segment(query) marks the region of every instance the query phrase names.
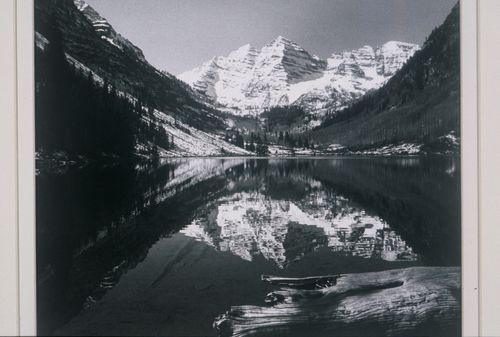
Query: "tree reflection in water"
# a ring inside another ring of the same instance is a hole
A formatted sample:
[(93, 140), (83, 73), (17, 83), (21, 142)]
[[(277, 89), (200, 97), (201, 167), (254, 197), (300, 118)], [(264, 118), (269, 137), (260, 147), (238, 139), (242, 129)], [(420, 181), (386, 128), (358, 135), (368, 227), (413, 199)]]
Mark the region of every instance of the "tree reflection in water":
[[(324, 271), (317, 268), (333, 265), (355, 272), (371, 268), (387, 268), (391, 262), (395, 268), (403, 263), (460, 266), (460, 166), (455, 158), (342, 158), (294, 159), (208, 158), (165, 160), (157, 166), (134, 167), (130, 165), (72, 170), (60, 175), (44, 173), (37, 176), (37, 267), (39, 334), (49, 334), (79, 313), (81, 309), (101, 300), (106, 292), (115, 287), (126, 273), (148, 262), (151, 247), (156, 244), (169, 245), (170, 235), (185, 235), (222, 254), (229, 253), (240, 259), (242, 264), (252, 262), (256, 273), (261, 268), (272, 268), (261, 261), (268, 261), (285, 273), (296, 273), (301, 262), (307, 260), (307, 273)], [(346, 264), (341, 256), (382, 262)], [(204, 266), (188, 265), (192, 273)], [(207, 326), (211, 326), (212, 314), (207, 311)], [(215, 275), (222, 283), (229, 275)], [(197, 298), (199, 308), (204, 308), (202, 300)]]

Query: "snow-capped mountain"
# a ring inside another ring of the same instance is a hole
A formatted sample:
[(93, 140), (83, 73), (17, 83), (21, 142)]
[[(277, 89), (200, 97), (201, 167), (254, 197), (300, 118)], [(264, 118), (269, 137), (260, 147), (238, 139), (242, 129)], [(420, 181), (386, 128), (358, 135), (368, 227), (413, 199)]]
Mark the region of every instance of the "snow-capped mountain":
[(179, 74), (178, 78), (187, 83), (196, 90), (203, 93), (224, 109), (238, 115), (245, 115), (259, 113), (269, 107), (295, 104), (303, 106), (308, 112), (319, 113), (344, 107), (349, 102), (370, 90), (380, 87), (419, 49), (418, 45), (402, 42), (390, 41), (379, 47), (365, 46), (349, 52), (334, 53), (325, 61), (311, 54), (294, 42), (280, 36), (259, 50), (247, 44), (232, 52), (226, 57), (220, 56), (214, 58), (195, 69)]

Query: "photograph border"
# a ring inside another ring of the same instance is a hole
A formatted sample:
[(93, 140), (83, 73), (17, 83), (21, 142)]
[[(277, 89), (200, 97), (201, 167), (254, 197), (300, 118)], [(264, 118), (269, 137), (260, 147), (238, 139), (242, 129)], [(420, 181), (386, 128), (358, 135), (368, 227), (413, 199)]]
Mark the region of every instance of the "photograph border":
[(460, 0), (461, 42), (461, 148), (461, 192), (462, 236), (462, 267), (461, 271), (462, 279), (462, 336), (479, 336), (479, 293), (478, 288), (479, 282), (478, 209), (478, 145), (477, 78), (477, 3), (473, 0)]
[[(19, 312), (19, 335), (36, 335), (36, 316), (35, 199), (34, 122), (34, 0), (19, 0), (17, 4), (16, 12), (17, 64), (17, 105), (18, 183), (18, 206)], [(479, 336), (479, 297), (478, 286), (479, 282), (478, 245), (478, 152), (477, 77), (477, 4), (475, 0), (460, 0), (461, 35), (461, 146), (462, 228), (462, 336)]]
[(500, 246), (497, 241), (500, 236), (500, 210), (499, 206), (500, 202), (500, 151), (498, 150), (499, 138), (498, 127), (500, 123), (500, 115), (498, 111), (500, 100), (499, 90), (500, 86), (500, 69), (497, 65), (500, 48), (498, 37), (500, 33), (500, 21), (498, 17), (500, 10), (500, 1), (494, 0), (480, 0), (478, 10), (478, 127), (479, 171), (478, 175), (479, 183), (479, 254), (480, 258), (479, 273), (479, 314), (480, 336), (500, 336), (500, 321), (498, 317), (500, 310), (500, 271), (498, 264), (500, 253)]
[(2, 269), (0, 276), (0, 299), (2, 304), (0, 310), (0, 335), (10, 335), (17, 334), (19, 330), (18, 285), (18, 246), (17, 207), (18, 203), (17, 186), (17, 147), (16, 134), (17, 126), (16, 105), (17, 101), (16, 94), (16, 9), (15, 0), (0, 1), (0, 39), (2, 43), (2, 51), (0, 55), (0, 72), (2, 76), (0, 80), (0, 191), (0, 213), (1, 217), (0, 228), (0, 265)]
[(36, 254), (35, 175), (35, 150), (34, 97), (34, 14), (34, 0), (17, 1), (17, 18), (16, 22), (17, 44), (17, 88), (18, 128), (17, 132), (18, 152), (18, 187), (19, 193), (18, 204), (19, 260), (19, 332), (20, 336), (29, 335), (36, 335)]

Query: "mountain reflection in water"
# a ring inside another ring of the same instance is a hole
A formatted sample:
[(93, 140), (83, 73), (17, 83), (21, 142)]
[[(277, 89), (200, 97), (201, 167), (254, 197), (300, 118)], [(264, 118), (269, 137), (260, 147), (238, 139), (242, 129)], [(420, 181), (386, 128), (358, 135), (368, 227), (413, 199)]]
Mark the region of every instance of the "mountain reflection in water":
[[(328, 158), (306, 159), (194, 158), (164, 160), (157, 166), (121, 166), (69, 171), (61, 175), (42, 173), (37, 178), (37, 287), (38, 333), (43, 334), (130, 334), (132, 326), (136, 334), (159, 335), (213, 335), (212, 322), (214, 317), (233, 305), (243, 303), (260, 303), (269, 289), (260, 283), (260, 273), (294, 276), (373, 271), (417, 265), (460, 265), (460, 164), (455, 158)], [(168, 318), (156, 318), (165, 314)]]
[[(291, 201), (285, 199), (277, 200), (265, 195), (266, 186), (262, 186), (259, 190), (252, 192), (237, 192), (214, 202), (214, 206), (205, 210), (189, 225), (180, 232), (206, 243), (222, 251), (229, 251), (245, 260), (252, 261), (253, 257), (260, 254), (276, 263), (282, 269), (289, 263), (301, 259), (304, 255), (321, 247), (329, 247), (332, 251), (370, 258), (378, 258), (390, 261), (401, 260), (415, 260), (417, 257), (409, 246), (391, 229), (387, 223), (377, 216), (370, 215), (341, 195), (333, 195), (321, 189), (321, 183), (316, 181), (309, 182), (304, 180), (300, 182), (308, 192), (303, 200)], [(290, 184), (297, 183), (292, 175), (287, 178)], [(237, 185), (230, 182), (234, 190)]]

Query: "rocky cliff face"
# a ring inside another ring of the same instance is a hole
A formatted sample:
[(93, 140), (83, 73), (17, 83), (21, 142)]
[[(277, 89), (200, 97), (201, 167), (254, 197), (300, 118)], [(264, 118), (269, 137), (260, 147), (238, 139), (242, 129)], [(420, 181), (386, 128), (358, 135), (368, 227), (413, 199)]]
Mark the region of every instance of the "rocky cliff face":
[(129, 52), (142, 61), (145, 61), (145, 58), (143, 54), (142, 50), (133, 44), (128, 40), (116, 32), (113, 27), (109, 24), (107, 20), (103, 17), (83, 0), (73, 0), (75, 5), (78, 10), (82, 12), (92, 25), (100, 38), (108, 42), (112, 45), (122, 50)]
[(414, 44), (392, 41), (374, 49), (368, 45), (350, 52), (334, 53), (325, 61), (309, 53), (297, 44), (280, 36), (259, 50), (248, 44), (232, 52), (226, 57), (216, 57), (197, 68), (178, 75), (178, 78), (186, 82), (196, 90), (206, 95), (224, 109), (238, 115), (257, 114), (270, 107), (294, 104), (303, 106), (308, 112), (321, 114), (327, 111), (342, 108), (349, 102), (370, 90), (380, 87), (420, 48)]

